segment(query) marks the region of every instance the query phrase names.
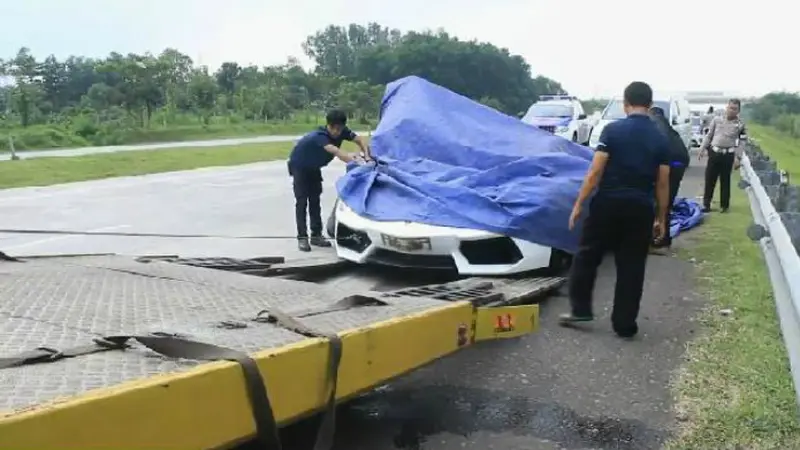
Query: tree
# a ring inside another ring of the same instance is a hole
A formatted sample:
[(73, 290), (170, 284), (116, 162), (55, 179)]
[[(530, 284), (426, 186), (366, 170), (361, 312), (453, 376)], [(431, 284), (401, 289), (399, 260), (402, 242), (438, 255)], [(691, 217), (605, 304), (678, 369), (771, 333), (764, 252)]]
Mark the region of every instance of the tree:
[(366, 27), (352, 23), (346, 27), (332, 25), (308, 37), (302, 46), (306, 55), (316, 63), (318, 72), (325, 75), (334, 76), (356, 77), (358, 73), (357, 69), (360, 56), (364, 50), (380, 46), (392, 46), (401, 40), (401, 31), (381, 26), (376, 23), (369, 23)]
[[(156, 54), (123, 54), (114, 52), (99, 60), (74, 55), (61, 60), (51, 55), (39, 60), (25, 46), (10, 58), (0, 61), (0, 74), (13, 82), (7, 86), (0, 85), (0, 134), (16, 126), (41, 136), (39, 145), (34, 138), (24, 140), (25, 145), (57, 146), (89, 143), (105, 145), (163, 138), (173, 139), (183, 136), (174, 130), (224, 131), (246, 123), (247, 130), (258, 130), (260, 124), (320, 123), (327, 108), (343, 107), (353, 120), (370, 127), (377, 118), (385, 84), (406, 75), (418, 75), (512, 115), (524, 110), (542, 94), (562, 92), (561, 84), (541, 75), (532, 76), (530, 66), (523, 58), (488, 43), (460, 40), (443, 31), (402, 33), (376, 23), (365, 25), (329, 26), (308, 37), (303, 45), (304, 51), (317, 63), (313, 72), (306, 71), (294, 57), (284, 64), (267, 67), (245, 66), (233, 61), (225, 62), (215, 71), (196, 66), (190, 57), (176, 49), (168, 48)], [(53, 142), (52, 136), (64, 137), (64, 141)], [(0, 135), (0, 147), (6, 141)]]
[(195, 71), (191, 76), (189, 80), (188, 89), (190, 98), (195, 111), (201, 118), (204, 125), (208, 125), (211, 116), (214, 109), (217, 96), (218, 86), (215, 81), (208, 73), (207, 68), (202, 68)]
[(744, 105), (743, 109), (743, 113), (749, 119), (761, 124), (772, 126), (783, 132), (791, 135), (795, 137), (800, 137), (800, 97), (797, 93), (783, 92), (771, 92), (762, 97), (754, 102)]
[[(398, 38), (385, 41), (376, 39), (374, 44), (360, 46), (349, 44), (343, 54), (340, 47), (333, 46), (320, 54), (341, 54), (349, 61), (346, 68), (334, 66), (322, 60), (325, 65), (317, 67), (319, 71), (367, 81), (371, 84), (385, 84), (395, 79), (410, 75), (417, 75), (474, 99), (480, 99), (486, 97), (495, 99), (500, 110), (515, 115), (524, 110), (542, 94), (564, 92), (560, 84), (543, 76), (531, 78), (531, 68), (523, 58), (491, 44), (461, 41), (443, 31), (422, 33), (412, 32)], [(331, 36), (338, 33), (330, 29)], [(320, 39), (327, 44), (332, 37), (328, 40)]]

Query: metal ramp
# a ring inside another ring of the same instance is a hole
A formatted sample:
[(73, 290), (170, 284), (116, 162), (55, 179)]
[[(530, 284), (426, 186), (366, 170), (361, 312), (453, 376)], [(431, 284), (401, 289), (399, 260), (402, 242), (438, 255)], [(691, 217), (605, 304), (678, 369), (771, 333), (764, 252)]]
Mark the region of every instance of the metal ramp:
[[(330, 411), (334, 401), (347, 399), (480, 340), (519, 336), (534, 331), (538, 322), (537, 305), (506, 306), (559, 288), (564, 278), (533, 278), (525, 280), (469, 279), (449, 283), (383, 292), (361, 291), (282, 278), (299, 270), (325, 270), (323, 262), (287, 264), (279, 258), (247, 260), (152, 257), (137, 259), (114, 255), (28, 258), (18, 262), (0, 260), (0, 338), (0, 374), (0, 448), (28, 449), (57, 448), (92, 449), (124, 448), (201, 449), (224, 447), (256, 436), (268, 442), (262, 400), (266, 400), (277, 427), (319, 411)], [(215, 358), (195, 358), (197, 353), (176, 353), (163, 345), (176, 340), (222, 349)], [(261, 401), (253, 392), (253, 375), (266, 390)], [(119, 336), (131, 337), (115, 347)], [(236, 360), (210, 362), (197, 359)]]

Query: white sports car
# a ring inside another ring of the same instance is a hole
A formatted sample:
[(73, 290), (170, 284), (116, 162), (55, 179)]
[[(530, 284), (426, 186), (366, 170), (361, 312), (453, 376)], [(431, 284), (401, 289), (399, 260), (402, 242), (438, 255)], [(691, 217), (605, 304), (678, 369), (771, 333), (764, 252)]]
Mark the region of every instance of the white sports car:
[(454, 270), (461, 275), (510, 275), (540, 269), (548, 269), (556, 273), (566, 271), (572, 259), (567, 253), (530, 242), (489, 232), (469, 229), (445, 227), (408, 222), (375, 221), (358, 215), (343, 202), (337, 200), (327, 225), (327, 233), (335, 239), (335, 246), (338, 257), (360, 264), (374, 263), (388, 266)]

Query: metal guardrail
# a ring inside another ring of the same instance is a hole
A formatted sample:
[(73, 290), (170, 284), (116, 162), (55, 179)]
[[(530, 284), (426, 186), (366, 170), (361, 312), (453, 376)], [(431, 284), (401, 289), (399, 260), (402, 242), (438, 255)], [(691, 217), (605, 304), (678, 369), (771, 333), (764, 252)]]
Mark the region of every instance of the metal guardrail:
[(791, 185), (787, 172), (778, 170), (777, 162), (771, 160), (761, 149), (756, 141), (752, 140), (747, 143), (741, 169), (742, 180), (739, 185), (748, 195), (754, 221), (747, 231), (748, 237), (758, 243), (764, 255), (771, 282), (785, 345), (788, 353), (797, 401), (800, 406), (800, 257), (797, 252), (800, 247), (800, 187)]

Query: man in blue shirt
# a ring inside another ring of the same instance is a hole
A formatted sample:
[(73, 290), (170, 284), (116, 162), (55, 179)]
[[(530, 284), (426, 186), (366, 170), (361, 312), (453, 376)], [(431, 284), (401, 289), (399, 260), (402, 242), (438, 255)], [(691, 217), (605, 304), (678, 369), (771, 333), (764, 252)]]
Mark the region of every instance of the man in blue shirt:
[(584, 203), (596, 189), (583, 225), (579, 249), (575, 256), (569, 282), (571, 313), (560, 316), (560, 325), (565, 326), (593, 320), (592, 298), (598, 267), (607, 251), (614, 254), (617, 271), (612, 317), (612, 326), (617, 335), (624, 338), (631, 338), (638, 333), (637, 319), (644, 283), (646, 260), (653, 237), (660, 238), (666, 234), (667, 215), (669, 211), (669, 186), (670, 158), (668, 141), (648, 116), (653, 94), (650, 86), (642, 82), (632, 82), (624, 91), (624, 107), (627, 117), (607, 125), (601, 134), (591, 165), (581, 188), (569, 221), (569, 228), (573, 229), (581, 216)]
[[(290, 155), (287, 163), (289, 172), (293, 179), (293, 190), (296, 202), (295, 207), (295, 215), (299, 250), (306, 252), (311, 251), (311, 245), (322, 247), (332, 246), (322, 235), (321, 198), (323, 181), (321, 169), (326, 166), (336, 157), (347, 164), (360, 157), (343, 152), (340, 148), (344, 140), (355, 142), (359, 146), (365, 158), (370, 159), (370, 150), (368, 144), (347, 127), (347, 114), (340, 110), (331, 110), (326, 117), (326, 125), (304, 136), (297, 142)], [(310, 222), (311, 236), (309, 240), (306, 218), (307, 214)]]

